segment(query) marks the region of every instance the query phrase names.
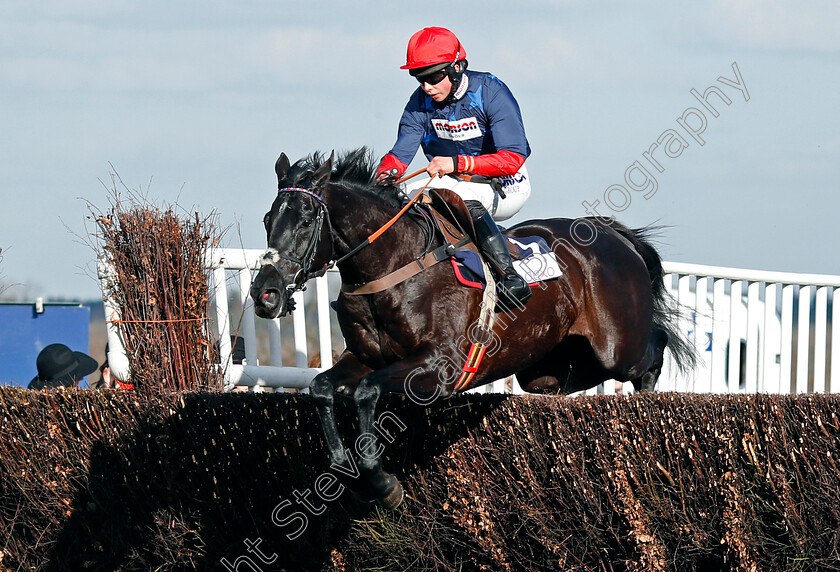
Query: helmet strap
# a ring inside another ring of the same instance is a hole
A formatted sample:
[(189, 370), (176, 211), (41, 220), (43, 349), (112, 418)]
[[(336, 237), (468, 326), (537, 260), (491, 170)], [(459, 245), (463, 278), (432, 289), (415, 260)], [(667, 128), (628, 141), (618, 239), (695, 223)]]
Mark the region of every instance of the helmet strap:
[[(466, 59), (457, 61), (449, 65), (446, 69), (448, 77), (452, 86), (450, 93), (444, 102), (446, 105), (457, 100), (456, 94), (463, 78), (464, 72), (466, 71), (468, 63)], [(456, 71), (454, 67), (458, 65), (460, 69)]]

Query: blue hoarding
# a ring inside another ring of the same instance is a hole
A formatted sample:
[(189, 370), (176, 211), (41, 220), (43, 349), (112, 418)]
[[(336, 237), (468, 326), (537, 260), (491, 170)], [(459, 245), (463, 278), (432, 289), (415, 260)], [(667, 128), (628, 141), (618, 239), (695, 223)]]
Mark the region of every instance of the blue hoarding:
[[(40, 351), (49, 344), (56, 343), (64, 344), (74, 351), (89, 353), (89, 331), (90, 309), (79, 304), (53, 303), (45, 303), (41, 306), (31, 303), (0, 303), (0, 385), (14, 385), (26, 387), (33, 377), (37, 376), (36, 359)], [(87, 383), (86, 378), (78, 385), (85, 388)]]

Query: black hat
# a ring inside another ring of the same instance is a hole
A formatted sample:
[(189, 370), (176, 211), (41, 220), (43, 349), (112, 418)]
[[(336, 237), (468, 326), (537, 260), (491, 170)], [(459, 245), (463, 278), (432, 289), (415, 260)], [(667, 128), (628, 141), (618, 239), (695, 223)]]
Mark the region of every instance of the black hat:
[(74, 386), (76, 382), (97, 369), (98, 363), (85, 353), (72, 351), (65, 344), (50, 344), (39, 353), (36, 362), (38, 374), (30, 383), (28, 389), (35, 389), (52, 388), (61, 386), (70, 387)]

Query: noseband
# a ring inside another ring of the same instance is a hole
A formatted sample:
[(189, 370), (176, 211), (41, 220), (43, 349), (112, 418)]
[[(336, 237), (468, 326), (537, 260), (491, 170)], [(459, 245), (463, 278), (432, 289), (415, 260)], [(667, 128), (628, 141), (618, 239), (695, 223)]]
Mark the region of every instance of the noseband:
[[(287, 187), (278, 190), (278, 194), (296, 192), (305, 194), (315, 199), (318, 209), (313, 230), (309, 238), (305, 251), (301, 258), (282, 254), (275, 249), (269, 248), (263, 256), (261, 264), (268, 264), (274, 267), (286, 289), (290, 295), (299, 290), (304, 290), (309, 279), (324, 275), (329, 267), (329, 262), (316, 272), (311, 271), (324, 222), (326, 220), (330, 239), (331, 253), (329, 258), (331, 262), (334, 254), (334, 239), (326, 203), (319, 195), (308, 189), (297, 187)], [(280, 259), (288, 260), (300, 266), (300, 270), (295, 275), (291, 284), (286, 285), (281, 271), (277, 264)]]

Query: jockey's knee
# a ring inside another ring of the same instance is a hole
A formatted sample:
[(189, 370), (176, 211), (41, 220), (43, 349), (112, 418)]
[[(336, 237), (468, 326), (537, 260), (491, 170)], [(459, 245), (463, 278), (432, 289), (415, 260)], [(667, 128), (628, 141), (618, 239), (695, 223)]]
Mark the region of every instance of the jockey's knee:
[(465, 200), (464, 202), (470, 214), (472, 220), (474, 221), (482, 217), (487, 211), (483, 204), (479, 201), (475, 200)]

